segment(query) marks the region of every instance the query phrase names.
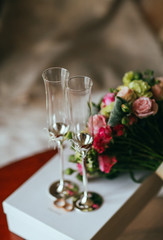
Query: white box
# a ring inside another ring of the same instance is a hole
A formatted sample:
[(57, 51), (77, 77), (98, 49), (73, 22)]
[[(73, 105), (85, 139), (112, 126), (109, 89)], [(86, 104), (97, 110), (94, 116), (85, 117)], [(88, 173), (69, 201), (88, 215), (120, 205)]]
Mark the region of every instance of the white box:
[[(104, 202), (101, 208), (93, 212), (84, 213), (77, 210), (70, 212), (66, 212), (63, 210), (56, 209), (53, 205), (54, 198), (48, 193), (48, 189), (52, 182), (59, 179), (59, 157), (57, 155), (45, 165), (2, 203), (7, 217), (8, 226), (10, 231), (26, 239), (33, 240), (79, 240), (100, 239), (99, 234), (103, 227), (112, 217), (134, 193), (140, 185), (135, 183), (130, 179), (128, 173), (113, 180), (103, 179), (94, 179), (88, 182), (88, 190), (100, 193), (104, 197)], [(83, 189), (82, 182), (80, 182), (73, 176), (67, 176), (64, 178), (72, 180), (80, 185), (81, 192)], [(65, 152), (66, 158), (70, 154), (70, 150), (66, 150)], [(98, 237), (95, 236), (98, 232)], [(109, 235), (109, 229), (107, 229), (108, 233)], [(66, 165), (69, 166), (69, 162)], [(117, 229), (119, 224), (117, 223)]]

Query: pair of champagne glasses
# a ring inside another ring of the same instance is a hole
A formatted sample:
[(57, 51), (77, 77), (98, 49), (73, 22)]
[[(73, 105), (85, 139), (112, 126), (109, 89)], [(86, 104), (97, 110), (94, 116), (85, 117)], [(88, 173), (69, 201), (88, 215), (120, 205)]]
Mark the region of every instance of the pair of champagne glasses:
[[(94, 192), (88, 192), (87, 187), (88, 183), (86, 167), (87, 154), (91, 147), (93, 143), (93, 118), (91, 118), (92, 113), (91, 100), (91, 92), (93, 84), (92, 80), (88, 77), (84, 76), (79, 76), (71, 77), (67, 69), (57, 67), (53, 67), (45, 70), (42, 75), (45, 85), (46, 100), (47, 120), (49, 135), (50, 140), (57, 143), (58, 149), (60, 156), (60, 180), (56, 182), (52, 183), (49, 189), (50, 193), (58, 199), (65, 199), (74, 196), (74, 207), (82, 211), (91, 211), (95, 210), (100, 207), (103, 201), (102, 197), (98, 194)], [(63, 148), (63, 144), (69, 131), (72, 135), (71, 143), (73, 147), (81, 156), (82, 160), (83, 182), (84, 192), (78, 193), (79, 189), (76, 183), (64, 179), (64, 169)], [(89, 134), (88, 131), (88, 119), (89, 121)]]

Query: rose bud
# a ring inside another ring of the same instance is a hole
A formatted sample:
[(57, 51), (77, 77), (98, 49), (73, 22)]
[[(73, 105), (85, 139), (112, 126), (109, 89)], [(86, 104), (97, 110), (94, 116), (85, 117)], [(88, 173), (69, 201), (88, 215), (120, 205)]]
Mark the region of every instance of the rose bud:
[(129, 119), (128, 117), (124, 117), (121, 119), (121, 123), (124, 125), (128, 125), (130, 120)]
[(121, 107), (123, 112), (128, 113), (130, 112), (130, 108), (128, 104), (122, 104)]
[(132, 102), (136, 99), (136, 95), (133, 90), (128, 88), (129, 87), (123, 86), (119, 92), (118, 92), (117, 96), (120, 97), (128, 102)]
[(163, 77), (160, 77), (156, 79), (159, 80), (159, 83), (154, 85), (152, 88), (153, 96), (154, 96), (156, 100), (163, 100)]

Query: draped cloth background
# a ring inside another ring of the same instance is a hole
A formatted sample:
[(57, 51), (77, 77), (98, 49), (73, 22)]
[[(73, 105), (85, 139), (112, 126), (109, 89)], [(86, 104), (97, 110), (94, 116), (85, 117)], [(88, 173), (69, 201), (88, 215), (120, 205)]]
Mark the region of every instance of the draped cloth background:
[[(144, 70), (148, 68), (155, 70), (157, 76), (163, 76), (163, 70), (162, 66), (163, 60), (162, 52), (163, 42), (163, 0), (66, 0), (1, 0), (0, 3), (0, 148), (1, 150), (0, 167), (21, 158), (43, 150), (48, 146), (47, 141), (48, 137), (46, 133), (43, 129), (46, 125), (44, 84), (41, 78), (41, 74), (44, 69), (51, 66), (62, 66), (69, 69), (72, 75), (77, 74), (84, 74), (90, 76), (94, 82), (93, 95), (94, 99), (98, 99), (107, 91), (109, 87), (114, 87), (120, 84), (123, 73), (130, 70)], [(163, 235), (162, 206), (162, 198), (155, 198), (131, 224), (118, 240), (132, 240), (136, 239), (161, 240)]]

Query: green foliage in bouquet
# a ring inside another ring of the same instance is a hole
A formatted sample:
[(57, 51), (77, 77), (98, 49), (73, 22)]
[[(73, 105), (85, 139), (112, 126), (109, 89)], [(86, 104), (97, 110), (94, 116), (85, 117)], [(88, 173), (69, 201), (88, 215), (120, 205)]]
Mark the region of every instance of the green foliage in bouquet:
[[(110, 89), (109, 91), (98, 104), (92, 103), (93, 109), (93, 121), (94, 139), (92, 147), (88, 153), (87, 160), (87, 173), (91, 176), (103, 176), (109, 178), (113, 178), (124, 172), (128, 172), (134, 181), (137, 181), (134, 176), (134, 172), (142, 170), (155, 171), (163, 160), (163, 78), (154, 78), (154, 71), (148, 70), (143, 73), (130, 71), (124, 74), (123, 79), (123, 85), (119, 86), (115, 89)], [(69, 157), (71, 162), (77, 163), (78, 172), (77, 176), (80, 180), (82, 177), (81, 156), (77, 153)], [(66, 169), (67, 174), (71, 174), (76, 170), (70, 169)], [(91, 131), (89, 124), (90, 118), (88, 124), (88, 132)]]

